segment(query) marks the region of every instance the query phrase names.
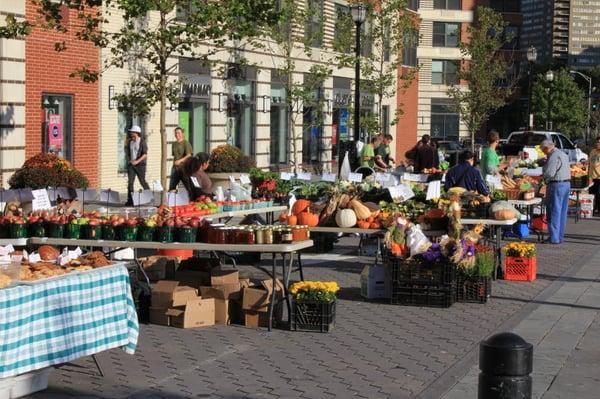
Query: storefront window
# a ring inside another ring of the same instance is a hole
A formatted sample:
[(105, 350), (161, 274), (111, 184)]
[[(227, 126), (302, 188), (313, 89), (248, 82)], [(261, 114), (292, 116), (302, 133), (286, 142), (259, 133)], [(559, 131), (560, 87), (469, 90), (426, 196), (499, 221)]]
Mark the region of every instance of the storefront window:
[[(178, 108), (179, 120), (178, 125), (184, 129), (185, 139), (189, 141), (195, 153), (208, 151), (209, 132), (210, 98), (212, 89), (211, 84), (210, 69), (200, 60), (180, 58), (179, 69), (181, 80), (181, 99)], [(168, 138), (173, 141), (173, 135)]]
[(459, 136), (459, 116), (452, 104), (451, 100), (447, 99), (432, 99), (431, 108), (431, 127), (430, 133), (432, 138), (443, 140), (457, 140)]
[(181, 103), (179, 106), (179, 126), (183, 128), (186, 140), (188, 140), (192, 146), (194, 153), (202, 152), (206, 152), (208, 148), (208, 125), (209, 106), (208, 102), (192, 101), (191, 102)]
[(255, 83), (251, 81), (246, 81), (236, 80), (233, 89), (233, 94), (229, 97), (228, 112), (228, 137), (230, 144), (240, 148), (246, 155), (254, 155), (255, 127), (255, 108), (254, 87)]
[(303, 108), (303, 163), (317, 163), (319, 160), (320, 146), (323, 130), (321, 120), (321, 114), (319, 111), (318, 106), (308, 106)]
[(128, 131), (131, 126), (136, 125), (140, 126), (142, 130), (142, 137), (146, 138), (146, 130), (145, 121), (142, 117), (133, 116), (132, 112), (126, 109), (120, 109), (118, 113), (118, 136), (117, 143), (118, 165), (118, 173), (127, 173), (127, 160), (126, 149), (128, 141)]
[(288, 150), (287, 146), (288, 140), (288, 108), (286, 100), (286, 91), (284, 85), (280, 83), (271, 83), (271, 90), (270, 126), (270, 162), (272, 166), (286, 165), (288, 161)]
[(72, 96), (68, 95), (54, 95), (46, 94), (42, 96), (42, 107), (44, 114), (44, 121), (42, 125), (42, 142), (44, 146), (44, 151), (53, 153), (72, 162)]

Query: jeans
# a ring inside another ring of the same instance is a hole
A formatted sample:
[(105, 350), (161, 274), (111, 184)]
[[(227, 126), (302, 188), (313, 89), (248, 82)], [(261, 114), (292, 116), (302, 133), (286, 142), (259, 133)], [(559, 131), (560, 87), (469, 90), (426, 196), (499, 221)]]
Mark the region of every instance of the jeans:
[(182, 180), (182, 173), (181, 169), (177, 167), (173, 167), (171, 171), (171, 173), (169, 183), (169, 191), (176, 190), (178, 185)]
[(148, 190), (149, 186), (145, 179), (146, 169), (146, 164), (142, 164), (134, 165), (129, 164), (127, 167), (128, 183), (128, 197), (127, 204), (133, 204), (132, 194), (134, 190), (134, 185), (136, 175), (137, 176), (143, 189)]
[(594, 195), (594, 202), (593, 209), (594, 213), (596, 213), (600, 212), (600, 179), (595, 179), (594, 178), (592, 188), (591, 186), (588, 193)]
[(566, 224), (570, 190), (570, 182), (560, 182), (556, 183), (551, 183), (548, 185), (546, 197), (546, 203), (548, 219), (548, 231), (551, 243), (560, 243), (564, 241), (564, 237)]

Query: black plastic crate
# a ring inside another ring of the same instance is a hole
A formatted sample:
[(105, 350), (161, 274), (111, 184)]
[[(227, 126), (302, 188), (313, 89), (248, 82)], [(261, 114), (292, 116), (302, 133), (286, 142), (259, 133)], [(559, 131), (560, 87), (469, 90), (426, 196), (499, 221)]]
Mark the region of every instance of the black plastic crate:
[(456, 302), (471, 303), (486, 303), (488, 298), (491, 294), (492, 283), (490, 278), (477, 277), (471, 278), (460, 274), (457, 275), (456, 288)]
[(412, 284), (423, 285), (438, 285), (451, 284), (455, 281), (456, 267), (452, 263), (442, 260), (433, 262), (429, 262), (419, 258), (404, 259), (391, 257), (387, 257), (388, 261), (391, 262), (392, 272), (392, 281), (401, 285), (408, 285)]
[(293, 300), (292, 305), (290, 319), (290, 330), (295, 331), (326, 332), (331, 331), (334, 327), (335, 323), (336, 301), (329, 302), (309, 301), (301, 301)]
[(588, 187), (588, 176), (581, 176), (579, 177), (571, 177), (571, 188), (578, 189), (584, 188)]
[(403, 285), (393, 284), (391, 300), (391, 305), (404, 305), (430, 307), (443, 308), (449, 308), (454, 302), (456, 289), (454, 284), (446, 285), (421, 285)]

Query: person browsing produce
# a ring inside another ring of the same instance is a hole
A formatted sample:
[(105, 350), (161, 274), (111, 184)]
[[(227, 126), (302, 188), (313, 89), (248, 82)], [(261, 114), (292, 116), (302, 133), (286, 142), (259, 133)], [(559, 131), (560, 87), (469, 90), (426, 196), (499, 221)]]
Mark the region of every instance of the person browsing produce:
[(448, 170), (445, 182), (445, 189), (448, 190), (453, 187), (462, 187), (469, 191), (475, 191), (482, 195), (488, 196), (490, 192), (481, 175), (480, 171), (474, 167), (474, 155), (472, 151), (466, 150), (461, 156), (461, 162)]
[(371, 138), (370, 142), (363, 147), (361, 155), (361, 166), (364, 167), (375, 168), (375, 152), (380, 145), (381, 144), (381, 140), (380, 136), (375, 136)]
[(390, 167), (390, 162), (394, 164), (394, 159), (390, 157), (391, 150), (390, 149), (390, 144), (393, 140), (393, 136), (389, 134), (381, 135), (382, 144), (377, 148), (376, 153), (375, 162), (378, 167), (382, 169), (386, 169)]
[(497, 154), (496, 150), (500, 140), (499, 133), (493, 130), (488, 134), (487, 140), (488, 142), (488, 147), (484, 149), (480, 163), (481, 170), (484, 178), (489, 175), (497, 175), (500, 171), (500, 160)]
[(190, 158), (184, 163), (184, 177), (183, 182), (189, 194), (190, 199), (194, 199), (204, 195), (212, 196), (212, 181), (205, 171), (209, 166), (209, 155), (203, 152), (201, 152)]
[(414, 164), (415, 172), (419, 173), (426, 169), (439, 168), (439, 157), (437, 149), (435, 145), (431, 141), (430, 136), (426, 134), (422, 137), (421, 141), (421, 145), (418, 145), (415, 151), (415, 162)]
[(547, 183), (546, 200), (546, 204), (548, 219), (548, 231), (551, 244), (558, 244), (563, 242), (565, 232), (570, 191), (571, 190), (570, 183), (571, 176), (568, 155), (564, 152), (556, 148), (553, 142), (549, 140), (544, 140), (540, 145), (541, 149), (547, 157), (547, 161), (543, 168), (543, 179)]
[(589, 193), (594, 195), (594, 205), (593, 212), (596, 216), (600, 214), (600, 137), (597, 137), (595, 141), (595, 147), (591, 151), (589, 155), (589, 174), (590, 184), (594, 184), (589, 188)]

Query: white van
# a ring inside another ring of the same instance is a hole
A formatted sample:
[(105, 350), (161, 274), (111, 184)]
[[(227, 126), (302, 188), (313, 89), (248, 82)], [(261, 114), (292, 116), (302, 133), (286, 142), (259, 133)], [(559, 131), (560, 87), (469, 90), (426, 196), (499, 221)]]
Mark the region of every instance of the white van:
[(550, 140), (554, 143), (556, 147), (567, 153), (571, 162), (576, 162), (587, 161), (588, 156), (582, 151), (568, 138), (559, 132), (539, 131), (516, 131), (518, 132), (513, 132), (508, 136), (507, 143), (502, 146), (502, 151), (504, 155), (516, 155), (526, 147), (535, 147), (545, 140)]

